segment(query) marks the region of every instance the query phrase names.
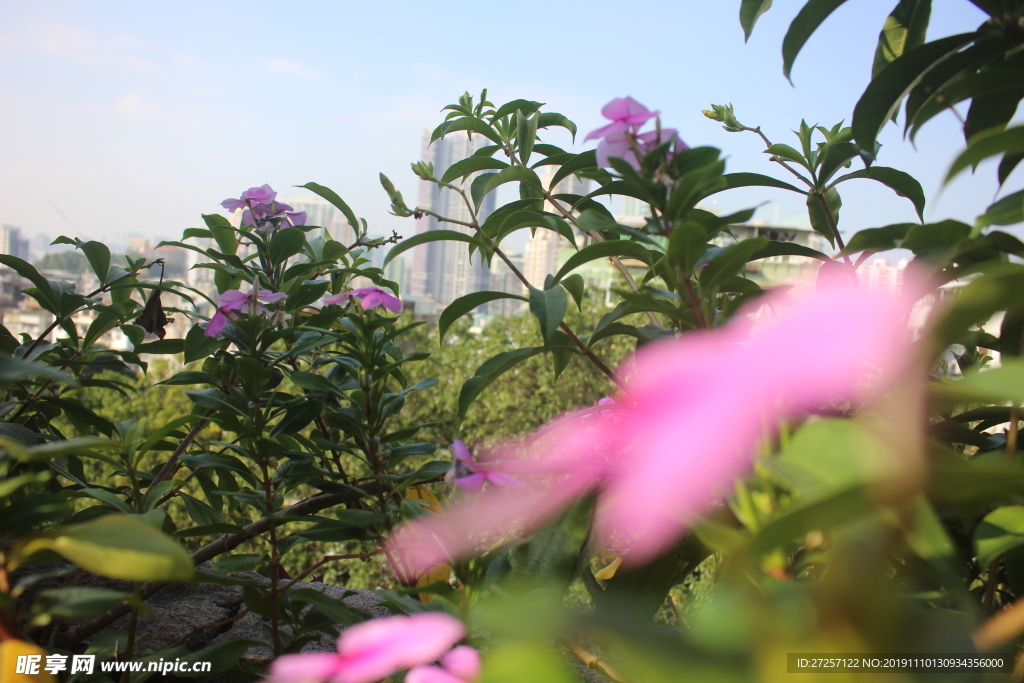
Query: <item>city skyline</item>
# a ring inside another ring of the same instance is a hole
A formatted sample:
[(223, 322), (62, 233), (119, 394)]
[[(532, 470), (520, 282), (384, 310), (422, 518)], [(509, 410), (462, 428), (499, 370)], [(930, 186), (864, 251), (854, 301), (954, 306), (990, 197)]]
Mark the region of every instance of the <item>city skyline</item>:
[[(441, 108), (467, 90), (475, 97), (484, 86), (497, 104), (520, 96), (547, 102), (545, 110), (562, 112), (580, 126), (575, 142), (564, 132), (547, 133), (544, 140), (578, 152), (593, 146), (582, 138), (602, 122), (599, 110), (610, 98), (629, 94), (662, 113), (663, 125), (678, 128), (687, 143), (720, 146), (731, 170), (777, 174), (755, 135), (727, 133), (700, 113), (711, 104), (733, 102), (741, 122), (761, 126), (777, 142), (793, 143), (790, 132), (801, 120), (829, 125), (848, 118), (868, 76), (878, 31), (889, 8), (847, 2), (813, 36), (793, 72), (795, 88), (782, 76), (779, 46), (795, 8), (780, 7), (766, 14), (746, 45), (737, 18), (738, 3), (634, 4), (635, 16), (659, 16), (667, 26), (700, 26), (683, 41), (648, 41), (650, 64), (689, 64), (684, 81), (668, 80), (670, 68), (637, 70), (628, 51), (607, 33), (604, 17), (617, 6), (607, 2), (545, 4), (525, 2), (521, 9), (544, 17), (546, 24), (573, 28), (563, 33), (565, 54), (609, 53), (599, 65), (574, 67), (571, 80), (558, 69), (523, 70), (520, 54), (551, 54), (542, 32), (526, 32), (514, 51), (483, 43), (477, 37), (506, 23), (498, 7), (452, 1), (444, 13), (411, 2), (388, 8), (313, 2), (285, 9), (265, 3), (213, 5), (186, 1), (174, 7), (101, 1), (86, 5), (1, 1), (6, 12), (0, 47), (7, 68), (0, 74), (0, 122), (9, 137), (0, 166), (0, 223), (20, 227), (34, 246), (38, 235), (96, 238), (112, 244), (133, 236), (172, 239), (247, 187), (269, 183), (285, 197), (304, 192), (292, 187), (314, 180), (337, 191), (377, 234), (413, 234), (415, 222), (391, 216), (376, 174), (383, 171), (407, 197), (415, 196), (416, 180), (407, 165), (415, 159), (421, 128), (441, 122)], [(941, 193), (941, 179), (953, 157), (933, 150), (959, 131), (953, 115), (938, 117), (919, 134), (915, 150), (895, 124), (884, 129), (881, 162), (918, 176), (929, 199), (926, 220), (956, 218), (970, 222), (996, 197), (995, 170), (986, 164)], [(915, 219), (910, 203), (868, 180), (844, 184), (841, 226), (845, 232)], [(799, 197), (768, 189), (737, 189), (722, 196), (723, 205), (760, 207), (757, 220), (802, 209)], [(458, 59), (422, 50), (422, 42), (451, 30), (449, 12), (464, 16), (466, 41), (479, 49), (479, 59)], [(941, 37), (981, 23), (981, 12), (966, 3), (936, 5), (929, 36)], [(264, 42), (258, 50), (225, 50), (225, 26), (241, 36), (264, 36), (271, 19), (274, 26), (302, 29), (302, 50), (285, 41)], [(362, 31), (357, 26), (383, 26), (388, 30)]]

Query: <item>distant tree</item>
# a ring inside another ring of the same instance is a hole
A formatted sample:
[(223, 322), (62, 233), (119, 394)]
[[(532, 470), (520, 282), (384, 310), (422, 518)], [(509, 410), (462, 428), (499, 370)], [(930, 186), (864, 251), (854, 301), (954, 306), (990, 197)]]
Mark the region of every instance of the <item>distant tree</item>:
[(87, 258), (80, 252), (76, 250), (68, 250), (47, 254), (35, 264), (38, 269), (49, 270), (57, 270), (79, 274), (83, 273), (87, 270), (89, 266)]

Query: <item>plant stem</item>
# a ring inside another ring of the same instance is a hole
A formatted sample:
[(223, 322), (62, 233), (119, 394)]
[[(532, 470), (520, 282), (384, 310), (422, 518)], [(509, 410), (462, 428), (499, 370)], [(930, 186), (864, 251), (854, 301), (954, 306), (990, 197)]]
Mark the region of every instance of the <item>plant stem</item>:
[(142, 512), (145, 508), (151, 493), (154, 489), (155, 485), (172, 477), (179, 467), (178, 461), (181, 456), (206, 425), (209, 417), (216, 412), (211, 409), (206, 412), (186, 435), (167, 461), (149, 485), (141, 501), (141, 508), (135, 512)]

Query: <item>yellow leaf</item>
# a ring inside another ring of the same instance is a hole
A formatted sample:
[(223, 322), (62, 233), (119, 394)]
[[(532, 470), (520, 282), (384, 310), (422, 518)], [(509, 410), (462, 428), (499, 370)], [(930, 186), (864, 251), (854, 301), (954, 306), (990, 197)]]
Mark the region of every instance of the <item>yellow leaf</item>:
[(602, 580), (609, 580), (613, 578), (622, 562), (622, 558), (617, 556), (610, 564), (595, 574), (595, 578)]
[[(417, 587), (421, 587), (426, 586), (440, 582), (448, 582), (453, 568), (448, 563), (443, 563), (433, 567), (419, 577), (416, 583)], [(436, 596), (432, 593), (421, 593), (416, 596), (423, 603), (427, 603)]]
[[(22, 640), (9, 639), (0, 642), (0, 679), (6, 683), (57, 683), (57, 677), (44, 671), (46, 652), (37, 646)], [(15, 673), (18, 656), (34, 655), (40, 656), (38, 673), (34, 674)]]
[(421, 500), (425, 502), (430, 510), (435, 513), (440, 513), (442, 509), (440, 502), (430, 489), (425, 484), (417, 484), (406, 489), (405, 498), (413, 500)]

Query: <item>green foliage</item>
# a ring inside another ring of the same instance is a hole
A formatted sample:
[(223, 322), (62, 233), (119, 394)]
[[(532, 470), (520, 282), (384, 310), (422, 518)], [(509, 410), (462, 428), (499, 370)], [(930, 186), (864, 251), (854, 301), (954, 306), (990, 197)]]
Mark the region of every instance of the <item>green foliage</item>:
[(88, 259), (83, 254), (76, 250), (66, 250), (47, 254), (34, 265), (39, 269), (56, 270), (78, 274), (84, 273), (89, 267)]

